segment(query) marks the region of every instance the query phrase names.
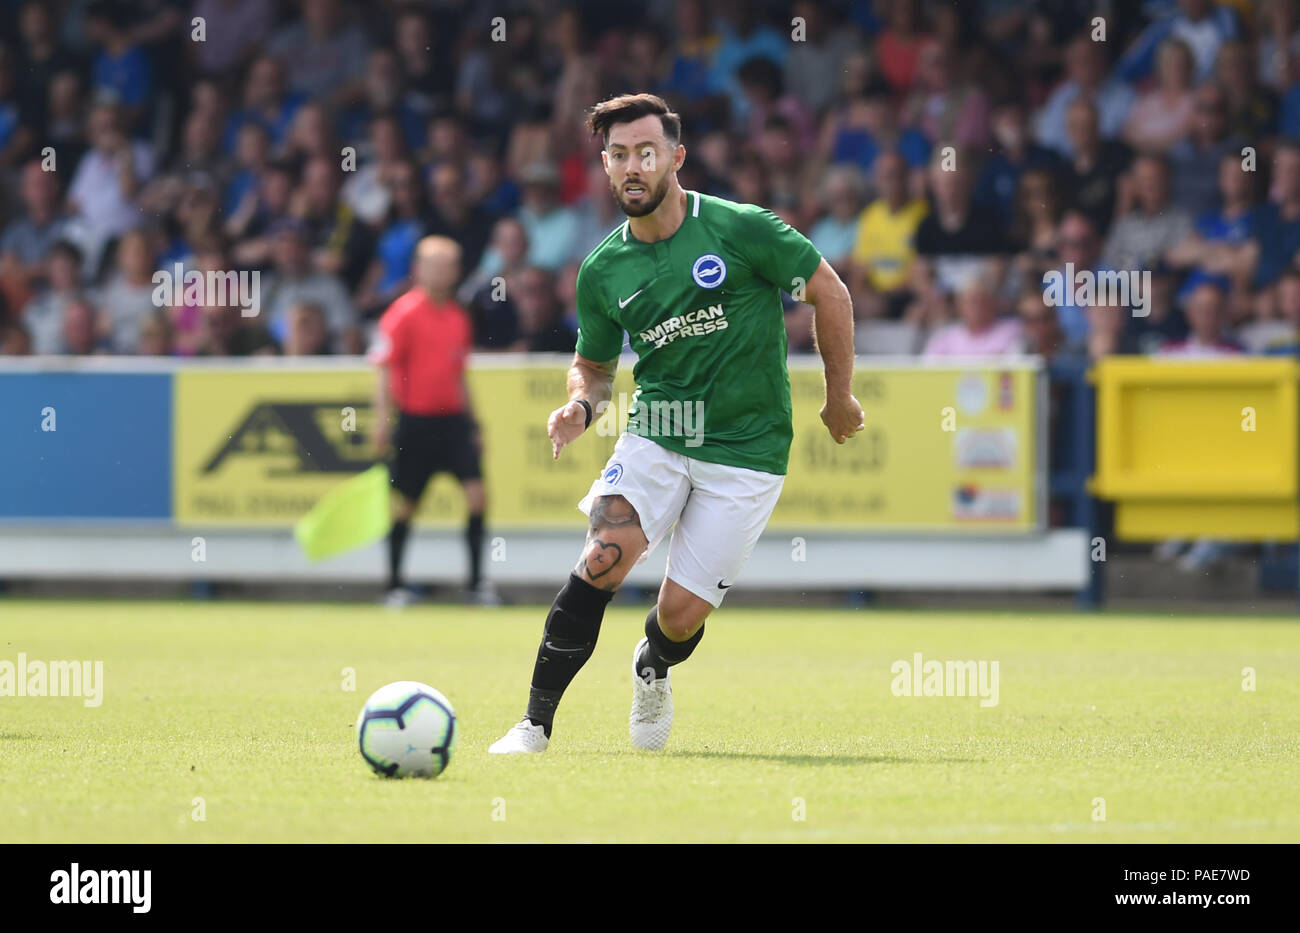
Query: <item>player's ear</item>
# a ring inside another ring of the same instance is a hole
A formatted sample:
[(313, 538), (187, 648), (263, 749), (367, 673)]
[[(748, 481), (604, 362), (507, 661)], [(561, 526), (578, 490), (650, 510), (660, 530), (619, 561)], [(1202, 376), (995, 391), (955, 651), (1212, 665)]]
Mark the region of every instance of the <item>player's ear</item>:
[(601, 155), (602, 164), (606, 174), (609, 175), (610, 171), (608, 150), (602, 148)]
[(685, 146), (680, 144), (674, 149), (673, 168), (674, 171), (680, 170), (684, 163), (686, 152)]

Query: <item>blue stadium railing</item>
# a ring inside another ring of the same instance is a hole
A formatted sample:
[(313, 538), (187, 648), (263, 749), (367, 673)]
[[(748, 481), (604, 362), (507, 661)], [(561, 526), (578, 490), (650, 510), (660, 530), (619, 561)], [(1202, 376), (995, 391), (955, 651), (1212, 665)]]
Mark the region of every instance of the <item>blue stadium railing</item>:
[[(1095, 467), (1095, 391), (1088, 380), (1089, 362), (1084, 359), (1055, 360), (1048, 367), (1049, 389), (1049, 499), (1053, 513), (1058, 507), (1064, 511), (1062, 524), (1087, 530), (1090, 543), (1102, 535), (1102, 508), (1088, 491), (1088, 481)], [(1088, 584), (1078, 595), (1078, 605), (1083, 608), (1098, 608), (1104, 597), (1104, 575), (1101, 561), (1090, 559)], [(1090, 558), (1094, 549), (1089, 545)]]

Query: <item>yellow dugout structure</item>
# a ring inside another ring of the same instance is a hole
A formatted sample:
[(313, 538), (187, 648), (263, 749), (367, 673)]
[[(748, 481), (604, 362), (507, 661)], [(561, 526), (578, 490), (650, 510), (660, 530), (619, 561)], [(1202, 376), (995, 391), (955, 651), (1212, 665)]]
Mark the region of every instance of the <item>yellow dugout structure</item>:
[(1248, 358), (1210, 359), (1112, 358), (1102, 360), (1090, 375), (1096, 389), (1097, 446), (1096, 469), (1090, 488), (1095, 496), (1115, 502), (1115, 533), (1120, 539), (1137, 541), (1205, 537), (1229, 541), (1294, 540), (1300, 535), (1299, 461), (1300, 411), (1297, 404), (1300, 366), (1295, 359)]

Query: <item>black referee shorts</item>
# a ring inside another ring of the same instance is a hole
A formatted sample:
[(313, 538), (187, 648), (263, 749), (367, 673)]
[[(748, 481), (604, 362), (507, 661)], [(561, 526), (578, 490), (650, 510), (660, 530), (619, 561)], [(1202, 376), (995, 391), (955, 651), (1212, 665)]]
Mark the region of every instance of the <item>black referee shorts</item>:
[(421, 497), (430, 479), (438, 473), (449, 472), (462, 482), (481, 478), (480, 458), (474, 442), (472, 423), (466, 415), (421, 416), (401, 412), (394, 440), (395, 453), (390, 466), (390, 485), (409, 500), (416, 501)]

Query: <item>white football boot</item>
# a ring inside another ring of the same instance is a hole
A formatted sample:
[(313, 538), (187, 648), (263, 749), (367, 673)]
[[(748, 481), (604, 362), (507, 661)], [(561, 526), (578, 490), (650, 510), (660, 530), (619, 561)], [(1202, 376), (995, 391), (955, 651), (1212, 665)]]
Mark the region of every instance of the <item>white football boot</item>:
[(649, 641), (644, 636), (634, 650), (633, 660), (634, 672), (634, 695), (629, 721), (629, 733), (633, 745), (644, 750), (661, 750), (670, 736), (673, 719), (673, 705), (670, 679), (671, 671), (664, 679), (655, 679), (647, 684), (636, 666), (643, 645)]
[(400, 611), (413, 605), (417, 599), (416, 594), (410, 589), (403, 587), (387, 590), (382, 603), (390, 610)]
[(503, 736), (489, 747), (490, 754), (542, 753), (548, 748), (549, 740), (542, 725), (534, 725), (525, 717)]

